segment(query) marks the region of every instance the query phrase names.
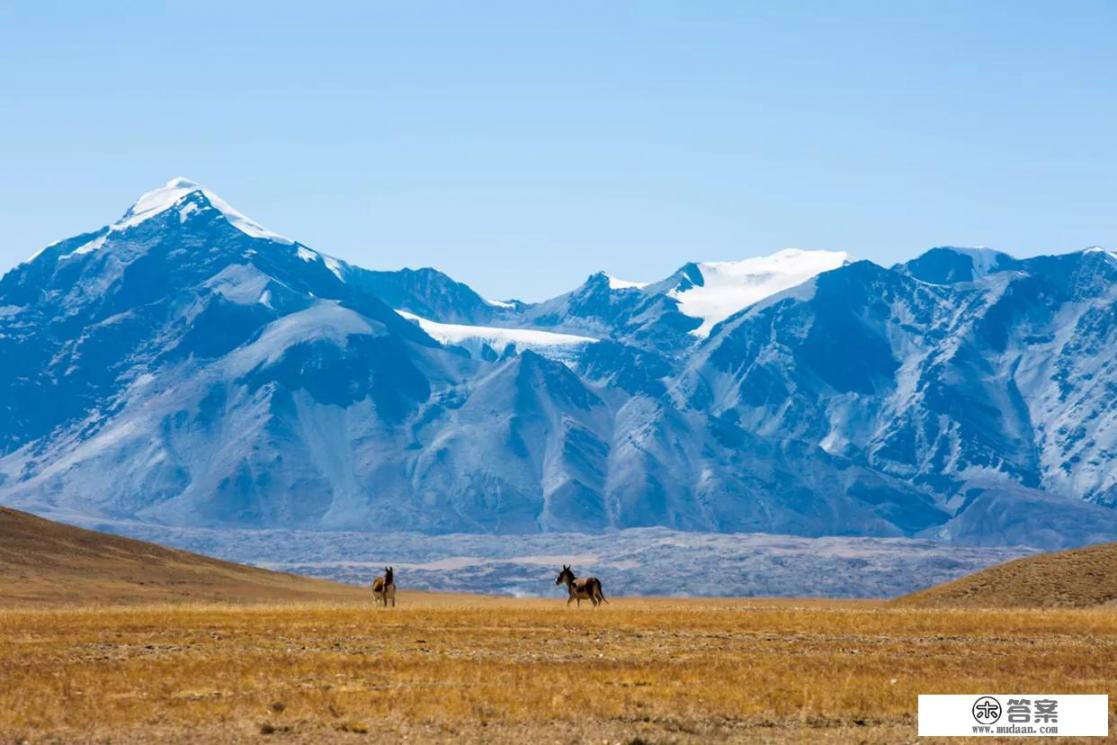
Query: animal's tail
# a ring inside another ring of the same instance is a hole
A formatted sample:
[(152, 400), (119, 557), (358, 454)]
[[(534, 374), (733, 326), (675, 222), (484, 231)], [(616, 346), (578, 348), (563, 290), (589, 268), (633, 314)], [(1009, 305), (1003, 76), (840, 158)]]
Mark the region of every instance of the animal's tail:
[(596, 588), (596, 594), (598, 599), (603, 602), (608, 603), (609, 601), (605, 598), (600, 581), (598, 581)]

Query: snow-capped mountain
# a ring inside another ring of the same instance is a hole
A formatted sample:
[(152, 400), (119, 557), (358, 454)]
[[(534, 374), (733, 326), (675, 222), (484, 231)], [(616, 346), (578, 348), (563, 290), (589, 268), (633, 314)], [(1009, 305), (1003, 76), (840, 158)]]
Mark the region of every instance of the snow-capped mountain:
[(48, 512), (181, 526), (496, 532), (561, 531), (650, 526), (691, 530), (928, 537), (966, 543), (1064, 546), (1117, 534), (1117, 257), (1101, 249), (1023, 260), (985, 249), (938, 248), (890, 269), (834, 252), (787, 251), (737, 262), (687, 263), (667, 279), (644, 284), (597, 273), (569, 293), (543, 302), (491, 301), (434, 269), (370, 272), (268, 231), (201, 186), (179, 178), (141, 197), (117, 222), (48, 246), (0, 281), (0, 503)]

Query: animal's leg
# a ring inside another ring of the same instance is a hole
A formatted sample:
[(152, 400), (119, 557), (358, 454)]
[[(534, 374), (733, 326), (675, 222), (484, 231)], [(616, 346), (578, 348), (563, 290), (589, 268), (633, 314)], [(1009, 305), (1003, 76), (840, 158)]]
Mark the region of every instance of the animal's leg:
[(568, 600), (567, 605), (569, 606), (571, 602), (575, 601), (574, 600), (574, 596), (572, 595), (568, 597)]

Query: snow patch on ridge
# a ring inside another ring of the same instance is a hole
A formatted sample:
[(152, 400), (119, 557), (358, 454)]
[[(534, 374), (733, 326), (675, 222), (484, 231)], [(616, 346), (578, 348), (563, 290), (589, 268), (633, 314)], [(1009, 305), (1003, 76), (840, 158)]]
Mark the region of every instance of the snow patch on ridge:
[(108, 233), (80, 246), (74, 250), (69, 254), (70, 256), (87, 254), (97, 250), (105, 244)]
[(338, 279), (344, 281), (342, 266), (342, 263), (338, 260), (332, 257), (322, 254), (320, 254), (325, 265)]
[(608, 281), (609, 287), (612, 290), (635, 289), (642, 289), (651, 283), (645, 282), (639, 282), (623, 280), (606, 273), (605, 275)]
[(690, 333), (700, 337), (707, 337), (714, 326), (740, 310), (762, 299), (803, 283), (821, 273), (839, 268), (851, 261), (846, 252), (785, 249), (769, 256), (757, 257), (737, 261), (707, 262), (697, 264), (704, 283), (670, 291), (668, 295), (678, 300), (680, 312), (691, 317), (702, 319), (703, 323)]
[(343, 272), (343, 262), (335, 258), (313, 250), (298, 244), (297, 251), (297, 256), (302, 260), (309, 263), (313, 263), (321, 260), (328, 269), (340, 280), (344, 282), (345, 280)]
[(511, 344), (528, 348), (551, 347), (561, 347), (597, 343), (598, 339), (590, 337), (531, 329), (506, 328), (443, 323), (430, 320), (402, 310), (396, 310), (399, 315), (418, 324), (429, 336), (444, 344), (456, 345), (475, 340), (483, 341), (499, 351)]
[(1085, 249), (1083, 252), (1088, 254), (1095, 253), (1100, 253), (1105, 254), (1109, 259), (1117, 260), (1117, 251), (1111, 251), (1101, 246), (1092, 246)]

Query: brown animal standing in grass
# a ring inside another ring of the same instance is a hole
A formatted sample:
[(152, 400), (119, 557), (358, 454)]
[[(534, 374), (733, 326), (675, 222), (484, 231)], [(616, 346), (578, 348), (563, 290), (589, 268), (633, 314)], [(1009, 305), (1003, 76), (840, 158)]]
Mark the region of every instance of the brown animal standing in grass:
[(568, 604), (576, 600), (579, 607), (581, 599), (589, 599), (595, 608), (600, 602), (608, 602), (603, 595), (601, 581), (595, 577), (576, 578), (570, 566), (563, 564), (563, 569), (556, 578), (555, 585), (566, 583), (568, 591)]
[(378, 604), (382, 603), (386, 609), (390, 598), (392, 607), (395, 607), (396, 603), (395, 599), (396, 587), (394, 580), (394, 572), (393, 567), (385, 567), (385, 574), (374, 579), (371, 586), (374, 597), (374, 602)]

